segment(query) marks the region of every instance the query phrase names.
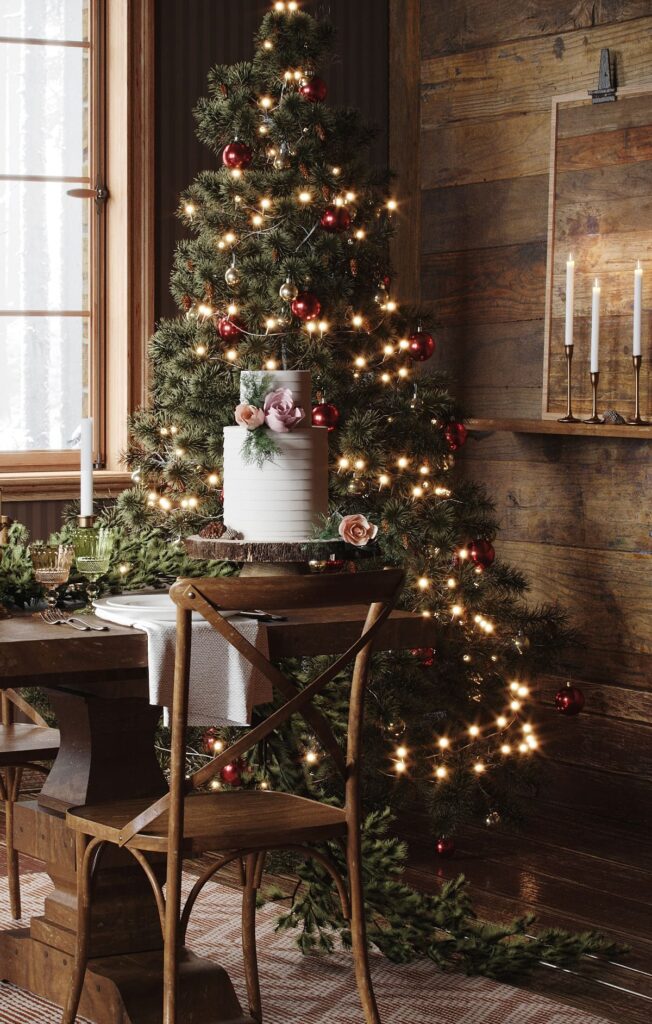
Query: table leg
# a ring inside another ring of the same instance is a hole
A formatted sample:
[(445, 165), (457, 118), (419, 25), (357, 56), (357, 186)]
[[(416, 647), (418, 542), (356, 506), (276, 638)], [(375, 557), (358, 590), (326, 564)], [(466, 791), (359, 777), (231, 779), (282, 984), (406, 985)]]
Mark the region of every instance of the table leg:
[[(43, 915), (32, 919), (30, 928), (0, 933), (0, 977), (61, 1005), (69, 988), (76, 931), (76, 890), (74, 838), (64, 821), (66, 807), (128, 796), (159, 796), (167, 787), (155, 757), (154, 735), (159, 715), (143, 695), (143, 681), (135, 689), (132, 681), (117, 700), (118, 686), (87, 685), (93, 692), (51, 691), (61, 733), (61, 749), (39, 800), (21, 803), (16, 807), (16, 846), (22, 852), (44, 861), (55, 888), (46, 900)], [(105, 852), (94, 895), (91, 955), (80, 1013), (97, 1024), (160, 1024), (162, 1009), (162, 941), (158, 915), (148, 881), (128, 852), (110, 846)], [(243, 1011), (224, 968), (188, 953), (184, 956), (180, 974), (183, 1014), (180, 1024), (255, 1024)], [(164, 857), (155, 868), (165, 875)]]

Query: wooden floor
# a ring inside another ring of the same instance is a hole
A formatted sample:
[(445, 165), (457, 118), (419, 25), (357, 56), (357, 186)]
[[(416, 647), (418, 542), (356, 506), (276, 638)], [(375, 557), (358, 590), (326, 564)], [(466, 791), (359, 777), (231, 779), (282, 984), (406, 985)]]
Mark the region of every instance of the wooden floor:
[[(541, 926), (562, 926), (576, 931), (597, 928), (631, 947), (631, 952), (619, 963), (603, 964), (588, 958), (576, 973), (544, 967), (523, 985), (560, 1002), (577, 1006), (617, 1024), (649, 1024), (652, 1016), (652, 839), (632, 832), (601, 831), (582, 821), (562, 825), (553, 817), (540, 817), (519, 836), (488, 829), (469, 829), (457, 843), (456, 857), (443, 860), (434, 856), (431, 845), (420, 838), (416, 826), (404, 828), (410, 847), (410, 863), (406, 880), (417, 889), (436, 892), (442, 881), (462, 873), (469, 879), (477, 914), (491, 920), (505, 920), (527, 913), (535, 913)], [(3, 818), (0, 814), (0, 875), (6, 874), (6, 859), (3, 845)], [(21, 869), (25, 872), (43, 870), (40, 863), (22, 856)], [(237, 883), (236, 872), (222, 880)]]
[(495, 922), (533, 912), (542, 926), (560, 926), (575, 931), (597, 929), (630, 947), (631, 952), (618, 963), (607, 964), (587, 958), (577, 973), (544, 968), (525, 985), (563, 1003), (568, 1003), (620, 1024), (648, 1024), (652, 1018), (652, 837), (612, 829), (608, 833), (580, 820), (562, 824), (553, 816), (530, 822), (524, 834), (514, 835), (487, 829), (469, 829), (458, 842), (455, 857), (440, 860), (419, 837), (417, 828), (405, 829), (411, 852), (407, 881), (422, 891), (436, 891), (441, 881), (463, 873), (469, 881), (477, 914)]

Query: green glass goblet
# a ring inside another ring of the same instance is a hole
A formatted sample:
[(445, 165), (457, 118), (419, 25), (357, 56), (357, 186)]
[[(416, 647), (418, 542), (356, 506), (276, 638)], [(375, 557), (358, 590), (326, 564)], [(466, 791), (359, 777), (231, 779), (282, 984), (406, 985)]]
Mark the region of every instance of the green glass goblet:
[(100, 590), (97, 582), (109, 569), (111, 556), (113, 549), (113, 535), (111, 531), (105, 528), (84, 528), (76, 531), (74, 537), (74, 547), (76, 566), (79, 572), (89, 580), (86, 589), (88, 601), (87, 609), (91, 610)]
[(57, 607), (58, 597), (57, 588), (68, 581), (74, 554), (74, 548), (70, 545), (51, 545), (40, 542), (36, 542), (30, 546), (30, 553), (35, 579), (46, 588), (46, 599), (48, 608), (53, 609)]

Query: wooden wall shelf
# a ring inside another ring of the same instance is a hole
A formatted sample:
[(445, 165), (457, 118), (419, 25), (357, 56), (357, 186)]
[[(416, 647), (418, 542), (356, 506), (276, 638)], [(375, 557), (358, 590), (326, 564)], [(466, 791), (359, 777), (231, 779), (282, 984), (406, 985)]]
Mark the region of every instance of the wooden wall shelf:
[(630, 438), (644, 440), (652, 439), (652, 425), (638, 427), (627, 424), (589, 424), (581, 422), (574, 424), (561, 423), (555, 420), (471, 418), (467, 422), (467, 430), (478, 432), (494, 432), (498, 431), (552, 435), (599, 437), (618, 438)]

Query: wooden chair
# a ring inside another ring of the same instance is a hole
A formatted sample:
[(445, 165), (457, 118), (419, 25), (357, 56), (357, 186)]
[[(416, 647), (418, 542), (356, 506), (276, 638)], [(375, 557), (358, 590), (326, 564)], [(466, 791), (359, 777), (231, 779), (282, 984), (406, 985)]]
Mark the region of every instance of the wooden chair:
[[(402, 570), (388, 570), (345, 576), (324, 576), (179, 580), (170, 590), (177, 607), (177, 640), (172, 723), (170, 792), (149, 806), (145, 799), (70, 809), (66, 821), (78, 834), (78, 930), (75, 968), (63, 1022), (74, 1024), (88, 959), (92, 881), (103, 846), (110, 842), (129, 850), (144, 869), (153, 888), (164, 934), (163, 1024), (177, 1024), (179, 960), (192, 907), (206, 882), (225, 864), (239, 858), (243, 867), (243, 951), (251, 1017), (263, 1021), (255, 941), (255, 904), (267, 850), (288, 848), (317, 859), (334, 879), (346, 919), (350, 919), (356, 978), (367, 1024), (380, 1024), (369, 969), (362, 885), (360, 768), (364, 701), (373, 641), (395, 604), (403, 582)], [(261, 673), (267, 676), (285, 703), (187, 779), (185, 755), (191, 644), (191, 612), (200, 614)], [(364, 628), (356, 642), (313, 681), (301, 688), (272, 664), (219, 612), (219, 608), (286, 610), (326, 608), (355, 604), (369, 606)], [(342, 809), (281, 792), (249, 791), (191, 794), (205, 785), (226, 765), (257, 744), (296, 713), (301, 714), (335, 762), (344, 779), (345, 801)], [(354, 660), (346, 754), (338, 744), (324, 715), (311, 703), (343, 667)], [(182, 858), (219, 850), (226, 855), (203, 872), (181, 909)], [(307, 845), (337, 838), (346, 845), (348, 888), (329, 857)], [(165, 898), (146, 855), (155, 851), (168, 853)]]
[[(48, 769), (34, 762), (53, 760), (59, 749), (59, 732), (48, 727), (43, 718), (14, 690), (4, 690), (0, 695), (0, 798), (5, 810), (7, 868), (11, 915), (15, 919), (21, 918), (21, 901), (18, 854), (14, 846), (14, 808), (19, 795), (23, 772), (26, 767), (47, 775)], [(16, 712), (27, 721), (15, 722)]]

